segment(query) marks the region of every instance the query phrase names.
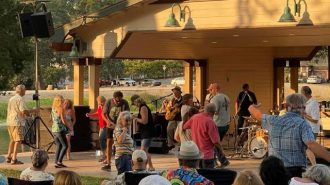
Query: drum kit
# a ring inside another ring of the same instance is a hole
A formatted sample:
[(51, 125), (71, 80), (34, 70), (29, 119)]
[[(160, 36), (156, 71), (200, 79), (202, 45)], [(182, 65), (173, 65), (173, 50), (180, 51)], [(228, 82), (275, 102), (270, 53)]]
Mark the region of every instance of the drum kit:
[(260, 122), (251, 117), (244, 117), (245, 121), (244, 125), (241, 129), (242, 131), (236, 143), (235, 144), (235, 153), (230, 157), (238, 156), (239, 158), (250, 157), (259, 159), (264, 157), (267, 155), (268, 151), (268, 131), (264, 129), (261, 128)]

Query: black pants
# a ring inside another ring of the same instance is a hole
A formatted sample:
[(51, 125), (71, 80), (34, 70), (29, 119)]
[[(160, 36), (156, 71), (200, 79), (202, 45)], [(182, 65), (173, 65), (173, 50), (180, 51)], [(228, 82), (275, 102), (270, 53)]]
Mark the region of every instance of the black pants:
[(67, 146), (66, 133), (64, 132), (56, 132), (52, 134), (54, 134), (54, 138), (56, 146), (55, 155), (55, 163), (62, 163), (64, 155), (66, 154)]

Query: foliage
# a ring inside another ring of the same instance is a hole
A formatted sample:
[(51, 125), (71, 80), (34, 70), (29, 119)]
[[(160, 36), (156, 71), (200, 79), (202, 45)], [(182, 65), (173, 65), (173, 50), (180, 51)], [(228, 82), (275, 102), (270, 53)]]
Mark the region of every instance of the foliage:
[(125, 68), (124, 64), (121, 60), (111, 59), (105, 59), (102, 64), (101, 67), (100, 74), (100, 78), (103, 79), (109, 79), (107, 80), (118, 78), (122, 76), (120, 75), (124, 73), (124, 68)]
[(323, 63), (321, 62), (325, 63), (328, 56), (328, 49), (330, 48), (323, 46), (315, 55), (312, 60), (311, 63)]
[(22, 39), (19, 26), (17, 22), (17, 17), (15, 16), (22, 7), (20, 6), (16, 0), (0, 0), (0, 22), (4, 25), (0, 27), (0, 38), (1, 42), (0, 47), (0, 89), (8, 89), (12, 87), (9, 82), (13, 78), (17, 77), (17, 75), (21, 73), (24, 67), (25, 62), (31, 61), (32, 57), (30, 51), (31, 39)]
[(166, 72), (165, 70), (166, 77), (172, 77), (179, 76), (183, 74), (183, 63), (181, 62), (170, 60), (158, 60), (154, 61), (146, 60), (124, 60), (123, 62), (125, 66), (125, 71), (124, 75), (128, 77), (132, 77), (133, 79), (150, 78), (163, 78), (164, 76), (163, 65), (167, 66), (166, 67)]
[[(106, 179), (107, 178), (99, 177), (83, 176), (81, 176), (82, 182), (82, 184), (91, 185), (97, 185), (101, 184), (102, 181)], [(4, 169), (0, 169), (0, 173), (4, 174), (6, 177), (10, 177), (19, 178), (19, 177), (21, 173), (21, 171), (20, 170)]]

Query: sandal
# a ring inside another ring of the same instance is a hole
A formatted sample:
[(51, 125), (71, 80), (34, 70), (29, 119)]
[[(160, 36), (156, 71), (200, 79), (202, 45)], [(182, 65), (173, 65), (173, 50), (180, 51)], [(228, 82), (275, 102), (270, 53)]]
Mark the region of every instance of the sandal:
[(148, 171), (155, 171), (155, 168), (148, 168)]
[(14, 159), (11, 160), (11, 165), (17, 165), (24, 164), (24, 163), (16, 159), (12, 160)]
[(7, 157), (6, 159), (6, 163), (11, 163), (12, 158), (11, 157)]

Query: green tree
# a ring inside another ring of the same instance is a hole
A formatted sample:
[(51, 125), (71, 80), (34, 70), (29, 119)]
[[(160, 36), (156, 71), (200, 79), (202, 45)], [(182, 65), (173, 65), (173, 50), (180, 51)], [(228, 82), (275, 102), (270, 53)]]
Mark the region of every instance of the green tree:
[(100, 74), (100, 78), (103, 79), (108, 79), (108, 80), (117, 78), (122, 76), (120, 75), (124, 73), (124, 67), (125, 67), (123, 62), (121, 61), (123, 60), (113, 59), (105, 59), (102, 64), (101, 67)]
[(15, 84), (11, 84), (13, 78), (17, 78), (16, 82), (20, 83), (19, 74), (24, 70), (24, 64), (31, 62), (32, 56), (30, 50), (31, 43), (30, 39), (22, 39), (19, 26), (16, 15), (22, 7), (16, 0), (0, 0), (0, 21), (3, 26), (0, 27), (0, 38), (1, 42), (0, 47), (0, 89), (11, 89)]

